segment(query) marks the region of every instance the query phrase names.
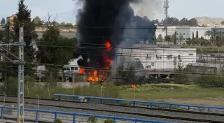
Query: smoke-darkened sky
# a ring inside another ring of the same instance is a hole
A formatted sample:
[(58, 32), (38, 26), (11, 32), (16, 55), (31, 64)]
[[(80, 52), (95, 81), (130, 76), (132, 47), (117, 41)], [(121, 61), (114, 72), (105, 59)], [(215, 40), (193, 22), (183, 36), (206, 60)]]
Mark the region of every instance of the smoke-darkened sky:
[[(224, 0), (170, 0), (170, 13), (169, 11), (170, 16), (174, 16), (180, 18), (186, 17), (189, 18), (201, 16), (220, 17), (224, 17), (222, 12), (224, 11)], [(75, 15), (77, 11), (74, 9), (78, 7), (79, 6), (75, 6), (73, 0), (26, 0), (29, 7), (32, 11), (32, 16), (39, 16), (45, 19), (49, 12), (57, 21), (75, 22)], [(6, 17), (12, 14), (16, 13), (18, 0), (0, 0), (0, 18), (2, 17)], [(163, 16), (163, 10), (161, 4), (160, 6), (156, 8), (160, 12), (152, 12), (156, 14), (154, 15), (149, 14), (155, 18), (162, 18)]]

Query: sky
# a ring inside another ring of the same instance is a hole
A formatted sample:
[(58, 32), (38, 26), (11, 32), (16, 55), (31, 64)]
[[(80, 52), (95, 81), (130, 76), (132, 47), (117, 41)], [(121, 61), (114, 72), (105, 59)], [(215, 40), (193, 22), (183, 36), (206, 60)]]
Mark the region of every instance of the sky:
[[(170, 0), (169, 16), (171, 16), (179, 18), (179, 19), (185, 17), (189, 18), (206, 16), (211, 17), (224, 17), (224, 9), (223, 4), (224, 6), (224, 0)], [(43, 19), (47, 19), (48, 15), (51, 15), (52, 20), (55, 20), (61, 22), (65, 21), (66, 22), (70, 22), (75, 23), (76, 18), (77, 10), (76, 8), (80, 8), (80, 5), (75, 5), (73, 0), (26, 0), (26, 4), (30, 7), (27, 7), (32, 10), (32, 17), (39, 16)], [(9, 16), (16, 13), (17, 9), (18, 0), (0, 0), (0, 18)], [(159, 9), (157, 5), (158, 12), (153, 12), (157, 14), (155, 14), (153, 19), (158, 18), (162, 19), (161, 18), (165, 16), (163, 14), (162, 1)]]

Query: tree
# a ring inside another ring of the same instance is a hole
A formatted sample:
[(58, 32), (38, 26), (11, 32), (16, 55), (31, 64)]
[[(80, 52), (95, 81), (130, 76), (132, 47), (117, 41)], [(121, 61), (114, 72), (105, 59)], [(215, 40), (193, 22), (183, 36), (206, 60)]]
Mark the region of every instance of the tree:
[(167, 17), (169, 18), (165, 19), (163, 23), (164, 23), (164, 25), (170, 26), (174, 26), (179, 24), (179, 20), (177, 18), (173, 17)]
[(161, 34), (159, 34), (157, 40), (157, 42), (163, 42), (164, 39), (163, 38)]
[(24, 6), (24, 0), (20, 0), (19, 4), (18, 5), (18, 11), (16, 15), (17, 16), (15, 20), (14, 21), (15, 24), (14, 25), (15, 39), (13, 40), (18, 41), (19, 37), (19, 30), (20, 26), (23, 26), (24, 28), (24, 38), (25, 44), (26, 44), (24, 49), (25, 57), (25, 61), (28, 62), (33, 62), (34, 58), (35, 51), (31, 45), (32, 41), (36, 39), (37, 38), (37, 34), (35, 32), (35, 26), (31, 21), (31, 12), (25, 4)]
[(36, 16), (33, 20), (32, 22), (37, 26), (41, 26), (43, 23), (43, 22), (39, 16)]
[(177, 38), (176, 40), (177, 35), (176, 37), (177, 33), (175, 32), (171, 37), (171, 42), (174, 42), (172, 43), (177, 44)]
[(193, 18), (189, 20), (188, 23), (189, 26), (198, 26), (198, 22), (197, 19)]
[(222, 20), (221, 25), (224, 25), (224, 21), (223, 22)]
[(179, 25), (183, 26), (188, 25), (188, 19), (186, 18), (184, 18), (180, 20)]
[[(39, 51), (37, 53), (38, 62), (41, 64), (41, 63), (45, 63), (55, 65), (55, 66), (58, 65), (63, 66), (63, 65), (68, 63), (68, 61), (72, 59), (75, 49), (75, 43), (77, 42), (76, 39), (68, 39), (61, 36), (58, 28), (55, 27), (57, 26), (49, 26), (47, 31), (43, 34), (43, 38), (39, 44), (38, 42), (38, 47)], [(57, 71), (57, 68), (53, 66), (52, 67), (48, 66), (47, 65), (47, 69), (52, 72), (52, 71), (55, 72)], [(53, 75), (50, 76), (54, 76), (52, 73), (49, 73)], [(53, 79), (52, 81), (54, 81)]]
[(136, 76), (134, 68), (134, 66), (132, 65), (127, 66), (127, 68), (123, 68), (125, 67), (122, 65), (120, 67), (119, 65), (118, 72), (119, 76), (121, 77), (124, 82), (124, 84), (128, 84), (132, 83), (136, 81)]
[(165, 37), (165, 41), (170, 42), (171, 42), (171, 37), (172, 36), (168, 35), (166, 36)]
[(0, 30), (0, 41), (2, 41), (4, 37), (4, 32)]
[(5, 18), (2, 18), (1, 23), (1, 25), (5, 25), (6, 23), (6, 22)]

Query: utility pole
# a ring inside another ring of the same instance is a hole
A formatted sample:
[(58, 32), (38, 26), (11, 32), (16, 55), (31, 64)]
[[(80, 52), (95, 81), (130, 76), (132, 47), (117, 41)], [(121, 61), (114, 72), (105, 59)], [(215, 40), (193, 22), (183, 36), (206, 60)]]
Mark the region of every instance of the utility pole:
[(169, 0), (165, 0), (164, 2), (164, 6), (165, 18), (165, 24), (164, 22), (165, 26), (164, 24), (166, 32), (166, 38), (168, 35), (168, 28), (167, 30), (168, 26), (167, 24), (168, 14), (169, 4)]
[(19, 52), (18, 69), (18, 98), (17, 100), (18, 104), (17, 119), (17, 123), (24, 123), (24, 32), (23, 27), (20, 27), (19, 32)]

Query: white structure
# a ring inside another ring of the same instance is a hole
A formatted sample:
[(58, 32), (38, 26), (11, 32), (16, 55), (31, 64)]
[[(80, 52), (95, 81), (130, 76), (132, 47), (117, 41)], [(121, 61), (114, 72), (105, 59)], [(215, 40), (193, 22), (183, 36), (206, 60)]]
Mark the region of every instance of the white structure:
[(116, 58), (117, 58), (117, 63), (121, 64), (121, 63), (125, 65), (126, 64), (130, 63), (130, 61), (139, 61), (142, 65), (144, 69), (144, 70), (155, 71), (172, 71), (176, 69), (182, 68), (186, 68), (187, 66), (191, 64), (196, 63), (196, 49), (192, 48), (158, 48), (146, 47), (142, 47), (140, 48), (120, 49), (118, 49), (117, 54), (118, 54)]
[(79, 73), (80, 68), (78, 64), (79, 57), (78, 59), (74, 59), (70, 61), (68, 65), (64, 65), (64, 66), (63, 69), (64, 67), (64, 71), (65, 75), (67, 73)]
[[(211, 38), (211, 35), (207, 35), (207, 32), (212, 30), (212, 27), (198, 27), (182, 26), (168, 26), (167, 29), (167, 35), (170, 36), (176, 36), (176, 43), (179, 45), (185, 44), (188, 39), (196, 38), (200, 38), (209, 39)], [(166, 33), (165, 27), (163, 26), (158, 26), (156, 32), (156, 38), (159, 38), (157, 37), (162, 36), (163, 39), (165, 39)]]

